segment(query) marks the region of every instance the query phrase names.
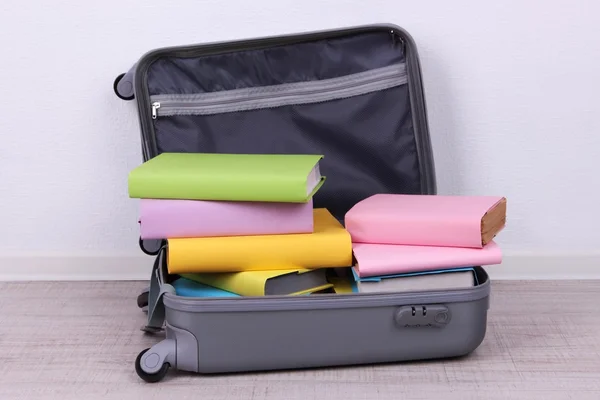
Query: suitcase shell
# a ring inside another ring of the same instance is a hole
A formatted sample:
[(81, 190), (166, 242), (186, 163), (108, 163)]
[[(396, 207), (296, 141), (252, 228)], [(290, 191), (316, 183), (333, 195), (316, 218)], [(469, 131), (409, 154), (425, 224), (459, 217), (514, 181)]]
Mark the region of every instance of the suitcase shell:
[[(480, 267), (475, 268), (478, 284), (473, 289), (376, 294), (328, 294), (294, 297), (281, 296), (236, 298), (213, 298), (199, 299), (176, 296), (173, 287), (167, 281), (165, 253), (161, 251), (155, 262), (151, 284), (151, 304), (148, 311), (151, 324), (165, 320), (166, 338), (151, 348), (140, 353), (136, 361), (136, 369), (140, 377), (149, 382), (159, 381), (169, 368), (205, 374), (367, 364), (454, 357), (467, 355), (477, 348), (485, 337), (489, 304), (490, 282), (485, 270)], [(153, 291), (159, 295), (152, 299)]]
[[(413, 39), (404, 29), (394, 25), (374, 25), (246, 40), (173, 47), (150, 51), (114, 82), (114, 91), (121, 99), (137, 101), (144, 161), (163, 152), (288, 152), (325, 154), (321, 168), (328, 180), (314, 198), (314, 207), (327, 207), (342, 223), (345, 212), (355, 203), (375, 193), (436, 194), (436, 182), (418, 54)], [(134, 365), (139, 376), (150, 383), (161, 380), (169, 368), (202, 373), (234, 372), (364, 364), (451, 357), (468, 354), (477, 348), (485, 337), (490, 289), (489, 277), (481, 266), (475, 268), (478, 285), (470, 289), (400, 293), (366, 293), (227, 298), (187, 298), (176, 296), (165, 261), (168, 249), (164, 241), (139, 241), (143, 251), (156, 256), (148, 290), (138, 298), (138, 305), (148, 309), (146, 332), (166, 331), (166, 338), (138, 355)]]

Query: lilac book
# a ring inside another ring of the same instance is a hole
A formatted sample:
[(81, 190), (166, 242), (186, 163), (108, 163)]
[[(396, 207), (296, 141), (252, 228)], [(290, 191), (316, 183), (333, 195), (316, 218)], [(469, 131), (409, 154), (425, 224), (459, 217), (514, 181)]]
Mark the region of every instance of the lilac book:
[(154, 239), (258, 235), (313, 233), (313, 204), (312, 199), (305, 203), (249, 202), (159, 199), (140, 199), (140, 230), (142, 239)]

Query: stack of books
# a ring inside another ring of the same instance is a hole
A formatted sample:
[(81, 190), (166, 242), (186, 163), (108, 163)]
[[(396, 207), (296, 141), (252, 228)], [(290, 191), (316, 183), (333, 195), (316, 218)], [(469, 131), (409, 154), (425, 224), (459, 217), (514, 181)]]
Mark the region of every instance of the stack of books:
[(128, 181), (129, 197), (140, 199), (140, 235), (142, 239), (165, 239), (167, 243), (167, 267), (169, 274), (180, 276), (173, 284), (178, 295), (200, 297), (224, 297), (274, 295), (302, 295), (326, 290), (335, 286), (327, 280), (327, 269), (352, 265), (352, 246), (350, 234), (325, 208), (313, 208), (312, 198), (325, 182), (319, 167), (320, 155), (176, 153), (163, 153), (149, 160), (130, 172)]
[(500, 248), (493, 240), (506, 224), (506, 198), (497, 196), (460, 196), (377, 194), (359, 202), (345, 214), (345, 226), (352, 236), (354, 261), (352, 269), (358, 292), (398, 292), (414, 290), (441, 290), (471, 287), (479, 283), (473, 267), (501, 264), (502, 254)]

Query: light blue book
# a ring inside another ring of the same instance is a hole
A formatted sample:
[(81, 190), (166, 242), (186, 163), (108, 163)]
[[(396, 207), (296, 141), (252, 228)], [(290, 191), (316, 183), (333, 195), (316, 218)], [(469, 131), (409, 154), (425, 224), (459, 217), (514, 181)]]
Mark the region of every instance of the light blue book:
[(477, 276), (473, 267), (437, 270), (377, 276), (373, 276), (361, 278), (358, 275), (355, 268), (351, 268), (353, 276), (357, 284), (359, 292), (398, 292), (415, 291), (438, 290), (466, 289), (478, 285)]
[(184, 297), (241, 297), (237, 294), (233, 293), (217, 288), (200, 283), (181, 277), (172, 283), (172, 285), (175, 289), (176, 295)]

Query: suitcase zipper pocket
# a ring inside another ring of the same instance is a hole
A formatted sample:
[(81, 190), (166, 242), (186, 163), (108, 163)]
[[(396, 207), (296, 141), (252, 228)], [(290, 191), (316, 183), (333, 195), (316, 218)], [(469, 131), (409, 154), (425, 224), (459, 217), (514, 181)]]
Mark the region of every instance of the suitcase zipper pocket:
[(402, 85), (407, 83), (406, 65), (403, 63), (336, 78), (317, 81), (291, 83), (269, 86), (255, 87), (217, 92), (190, 94), (164, 94), (150, 96), (152, 120), (165, 116), (196, 115), (207, 115), (278, 107), (292, 105), (317, 103), (353, 97)]

